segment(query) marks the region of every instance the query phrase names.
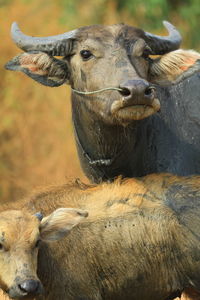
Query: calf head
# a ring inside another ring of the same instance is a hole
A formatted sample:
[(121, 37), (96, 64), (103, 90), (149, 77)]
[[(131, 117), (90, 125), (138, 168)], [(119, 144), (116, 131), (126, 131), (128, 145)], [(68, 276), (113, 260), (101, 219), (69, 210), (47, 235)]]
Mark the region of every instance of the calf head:
[[(159, 99), (157, 99), (155, 87), (153, 83), (162, 79), (174, 80), (177, 76), (192, 64), (197, 58), (188, 54), (186, 59), (189, 64), (184, 64), (185, 58), (180, 54), (175, 56), (171, 55), (169, 61), (167, 58), (168, 53), (173, 53), (178, 49), (181, 42), (181, 37), (178, 31), (169, 22), (163, 22), (168, 31), (169, 35), (165, 37), (154, 35), (137, 28), (121, 24), (109, 26), (97, 25), (82, 28), (60, 35), (43, 38), (31, 37), (24, 35), (19, 29), (15, 22), (12, 27), (12, 37), (17, 46), (27, 52), (16, 57), (7, 64), (6, 68), (12, 70), (18, 70), (23, 72), (35, 80), (47, 86), (58, 86), (64, 83), (70, 84), (72, 88), (72, 98), (76, 105), (79, 103), (107, 123), (116, 124), (127, 124), (134, 120), (138, 120), (147, 117), (156, 112), (160, 109)], [(177, 56), (181, 56), (182, 60), (182, 64), (185, 68), (180, 69), (180, 60), (177, 62)], [(152, 59), (151, 55), (161, 55), (160, 58)], [(58, 59), (53, 56), (63, 56), (63, 59)]]
[(42, 219), (41, 214), (31, 215), (30, 213), (14, 210), (5, 211), (0, 213), (0, 286), (12, 299), (31, 299), (42, 292), (43, 288), (41, 283), (37, 276), (37, 259), (39, 246), (41, 241), (48, 242), (58, 240), (63, 237), (76, 225), (84, 218), (88, 215), (86, 212), (78, 209), (66, 208), (59, 208), (50, 215)]

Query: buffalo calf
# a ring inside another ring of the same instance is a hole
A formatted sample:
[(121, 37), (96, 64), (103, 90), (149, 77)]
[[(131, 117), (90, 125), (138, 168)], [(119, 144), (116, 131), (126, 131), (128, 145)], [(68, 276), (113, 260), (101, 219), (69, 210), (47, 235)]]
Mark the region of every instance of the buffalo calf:
[(96, 300), (164, 300), (180, 295), (183, 289), (199, 291), (200, 287), (200, 176), (188, 177), (178, 177), (166, 174), (152, 175), (139, 179), (118, 179), (113, 183), (104, 183), (98, 186), (94, 185), (87, 186), (81, 183), (67, 184), (60, 186), (54, 186), (34, 194), (27, 198), (20, 201), (1, 206), (0, 219), (0, 287), (14, 299), (22, 299), (31, 298), (51, 300), (75, 300), (79, 299)]

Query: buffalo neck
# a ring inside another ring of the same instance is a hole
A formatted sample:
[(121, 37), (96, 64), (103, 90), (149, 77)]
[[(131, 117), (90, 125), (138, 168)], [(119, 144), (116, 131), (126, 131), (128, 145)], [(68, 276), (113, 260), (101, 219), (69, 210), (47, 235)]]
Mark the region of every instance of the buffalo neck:
[(175, 84), (167, 86), (160, 86), (156, 85), (157, 95), (161, 105), (161, 111), (145, 119), (133, 122), (127, 127), (106, 124), (102, 119), (97, 119), (97, 115), (87, 110), (84, 101), (81, 97), (73, 98), (73, 118), (78, 152), (82, 167), (87, 177), (96, 182), (111, 180), (120, 175), (127, 177), (133, 177), (144, 176), (152, 173), (167, 172), (179, 175), (186, 176), (194, 174), (199, 174), (200, 166), (200, 145), (199, 132), (200, 124), (199, 111), (200, 107), (199, 94), (199, 73), (192, 75), (189, 79), (185, 78)]
[[(114, 178), (116, 175), (126, 175), (130, 173), (131, 177), (131, 168), (129, 171), (129, 165), (125, 163), (127, 161), (126, 157), (133, 153), (135, 145), (134, 138), (137, 134), (137, 123), (135, 122), (125, 127), (121, 125), (112, 125), (107, 123), (93, 112), (89, 111), (81, 97), (73, 94), (72, 101), (72, 117), (78, 154), (83, 169), (86, 174), (91, 180), (95, 182)], [(119, 174), (117, 170), (121, 170)]]

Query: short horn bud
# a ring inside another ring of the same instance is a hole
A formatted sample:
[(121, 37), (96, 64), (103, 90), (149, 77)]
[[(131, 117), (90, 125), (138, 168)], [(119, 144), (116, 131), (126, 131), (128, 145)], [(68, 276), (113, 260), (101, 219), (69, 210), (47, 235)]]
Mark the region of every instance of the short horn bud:
[(41, 220), (42, 222), (43, 216), (43, 214), (41, 212), (37, 212), (37, 214), (36, 212), (34, 216), (36, 216), (40, 222)]

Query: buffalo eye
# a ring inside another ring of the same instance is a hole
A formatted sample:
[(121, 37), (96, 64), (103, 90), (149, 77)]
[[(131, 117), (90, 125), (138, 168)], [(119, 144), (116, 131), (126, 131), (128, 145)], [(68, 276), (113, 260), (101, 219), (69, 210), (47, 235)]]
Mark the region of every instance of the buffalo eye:
[(142, 55), (143, 58), (148, 58), (148, 56), (152, 54), (152, 51), (150, 47), (148, 46), (146, 47), (145, 48)]
[(35, 248), (38, 248), (40, 244), (41, 240), (38, 239), (35, 244)]
[(83, 60), (88, 60), (93, 56), (91, 52), (88, 50), (82, 50), (81, 49), (80, 54)]

